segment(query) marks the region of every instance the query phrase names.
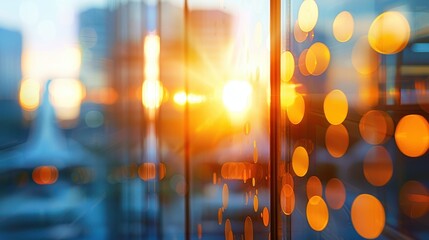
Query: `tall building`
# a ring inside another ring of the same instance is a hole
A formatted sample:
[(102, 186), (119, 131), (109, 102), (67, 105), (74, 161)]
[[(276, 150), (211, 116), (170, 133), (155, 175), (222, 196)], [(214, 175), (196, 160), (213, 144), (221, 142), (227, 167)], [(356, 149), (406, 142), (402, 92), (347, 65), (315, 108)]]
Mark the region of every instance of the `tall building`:
[(22, 77), (21, 66), (22, 44), (22, 37), (21, 33), (17, 31), (0, 28), (0, 92), (0, 99), (5, 100), (14, 100), (18, 98), (19, 83)]

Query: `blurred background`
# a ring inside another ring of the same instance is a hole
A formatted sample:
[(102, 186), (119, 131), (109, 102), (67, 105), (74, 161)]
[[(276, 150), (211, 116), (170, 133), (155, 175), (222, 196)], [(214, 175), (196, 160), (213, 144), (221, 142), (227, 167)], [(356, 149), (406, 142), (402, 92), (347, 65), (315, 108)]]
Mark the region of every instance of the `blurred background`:
[(321, 0), (227, 0), (17, 0), (1, 3), (0, 12), (0, 239), (334, 239), (429, 239), (429, 161), (429, 2), (414, 0), (343, 1)]

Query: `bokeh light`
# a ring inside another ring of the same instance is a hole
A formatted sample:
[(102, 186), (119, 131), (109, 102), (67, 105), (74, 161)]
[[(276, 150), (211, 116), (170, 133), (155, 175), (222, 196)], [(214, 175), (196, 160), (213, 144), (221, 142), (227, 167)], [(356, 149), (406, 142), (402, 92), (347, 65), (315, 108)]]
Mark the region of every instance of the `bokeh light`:
[(313, 196), (308, 202), (307, 204), (306, 211), (307, 220), (311, 228), (316, 231), (320, 231), (324, 230), (328, 223), (329, 219), (329, 214), (327, 206), (324, 200), (319, 196)]
[(264, 226), (268, 226), (269, 224), (269, 211), (267, 207), (264, 207), (262, 214), (263, 222)]
[(427, 188), (421, 183), (417, 181), (407, 181), (402, 187), (400, 191), (399, 200), (400, 207), (403, 213), (409, 217), (415, 219), (424, 216), (428, 212), (429, 208), (429, 193)]
[(307, 69), (306, 63), (306, 59), (308, 51), (308, 49), (304, 49), (301, 53), (298, 60), (298, 66), (300, 71), (303, 76), (309, 76), (310, 74), (308, 70)]
[(32, 111), (38, 108), (38, 107), (40, 103), (40, 83), (37, 81), (33, 79), (24, 79), (26, 80), (22, 80), (20, 88), (19, 97), (19, 101), (22, 108), (23, 109), (27, 111)]
[(158, 109), (162, 102), (164, 93), (164, 90), (161, 82), (157, 80), (147, 80), (143, 82), (142, 89), (142, 102), (145, 107), (150, 110)]
[(367, 194), (361, 194), (353, 201), (351, 209), (351, 217), (353, 226), (360, 236), (369, 239), (373, 239), (378, 237), (381, 233), (384, 228), (385, 224), (385, 213), (384, 208), (378, 199), (371, 195)]
[(381, 14), (373, 21), (369, 29), (368, 34), (368, 40), (371, 47), (376, 51), (383, 54), (393, 54), (402, 51), (408, 43), (410, 36), (410, 26), (407, 19), (399, 12), (392, 11), (388, 11)]
[(253, 228), (253, 224), (252, 220), (248, 215), (245, 220), (244, 227), (244, 239), (247, 240), (253, 240), (254, 238)]
[(393, 174), (393, 165), (392, 160), (389, 154), (386, 149), (382, 146), (374, 146), (367, 153), (363, 163), (363, 169), (364, 175), (368, 182), (375, 186), (383, 186), (389, 181)]
[(295, 62), (293, 54), (289, 51), (286, 51), (281, 54), (281, 81), (286, 82), (290, 81), (294, 73), (295, 67)]
[(304, 0), (301, 5), (299, 9), (298, 16), (298, 22), (299, 26), (303, 32), (308, 32), (312, 31), (316, 24), (318, 19), (318, 8), (317, 3), (313, 0)]
[(325, 189), (325, 194), (327, 203), (330, 208), (337, 210), (341, 208), (344, 204), (346, 199), (346, 193), (344, 185), (340, 180), (336, 178), (331, 178), (328, 182)]
[(293, 84), (288, 83), (284, 82), (281, 82), (281, 107), (284, 111), (285, 110), (290, 106), (293, 105), (296, 95), (295, 85)]
[(81, 101), (84, 97), (85, 90), (82, 84), (79, 80), (70, 78), (61, 78), (57, 79), (54, 79), (50, 85), (49, 84), (50, 99), (56, 111), (56, 116), (61, 120), (71, 120), (75, 119), (79, 116), (80, 112)]
[(305, 63), (307, 71), (312, 75), (317, 76), (321, 75), (325, 72), (329, 65), (331, 56), (330, 55), (330, 51), (328, 47), (324, 44), (320, 42), (317, 42), (312, 45), (311, 45), (306, 54)]
[(338, 124), (340, 125), (330, 125), (327, 129), (325, 139), (326, 148), (330, 154), (332, 156), (338, 158), (342, 157), (346, 152), (349, 145), (349, 135), (347, 130), (343, 124)]
[(286, 185), (283, 185), (281, 190), (280, 199), (281, 208), (284, 214), (289, 215), (291, 215), (295, 208), (295, 194), (293, 188), (288, 184), (284, 184)]
[(406, 155), (410, 157), (417, 157), (421, 156), (426, 153), (429, 146), (429, 126), (427, 120), (420, 115), (412, 114), (403, 117), (397, 125), (395, 133), (395, 137), (396, 143), (401, 152)]
[(299, 28), (299, 24), (297, 20), (294, 25), (294, 36), (295, 40), (299, 43), (303, 42), (307, 39), (308, 33), (309, 32), (306, 32), (302, 31), (300, 27)]
[(359, 130), (361, 135), (364, 140), (370, 144), (376, 145), (381, 144), (387, 141), (393, 134), (394, 128), (394, 124), (392, 118), (385, 112), (377, 110), (371, 110), (363, 115), (359, 123)]
[(300, 123), (302, 120), (304, 116), (305, 112), (305, 103), (302, 94), (296, 93), (295, 96), (295, 98), (292, 104), (287, 107), (287, 114), (288, 118), (291, 123), (296, 125)]
[(352, 64), (357, 72), (363, 75), (367, 75), (373, 73), (379, 68), (380, 58), (379, 54), (370, 47), (367, 36), (361, 36), (355, 44), (352, 51)]
[(308, 180), (306, 185), (307, 197), (309, 199), (310, 199), (314, 196), (318, 196), (322, 197), (323, 187), (322, 189), (322, 184), (320, 180), (317, 176), (311, 176)]
[(254, 212), (257, 212), (259, 207), (259, 200), (257, 195), (255, 193), (253, 200), (253, 206)]
[(324, 100), (324, 106), (323, 104), (324, 111), (326, 118), (330, 124), (335, 125), (341, 124), (345, 119), (347, 117), (348, 111), (348, 103), (346, 95), (340, 90), (336, 89), (337, 90), (333, 90), (329, 93), (327, 95)]
[(233, 233), (231, 223), (229, 219), (228, 218), (225, 222), (225, 239), (228, 240), (233, 240)]
[(53, 184), (57, 181), (59, 174), (58, 170), (56, 167), (52, 166), (41, 166), (36, 168), (35, 168), (32, 173), (32, 177), (34, 182), (40, 185), (48, 185)]
[(223, 209), (227, 209), (229, 200), (229, 189), (227, 184), (225, 184), (223, 185), (222, 194), (222, 203)]
[(353, 17), (349, 12), (345, 11), (343, 11), (336, 16), (333, 23), (333, 33), (336, 40), (340, 42), (345, 42), (349, 41), (353, 34), (354, 30), (354, 21)]
[(301, 146), (299, 146), (294, 150), (292, 158), (292, 167), (294, 171), (297, 176), (302, 177), (307, 173), (309, 165), (309, 157), (307, 152), (305, 148)]

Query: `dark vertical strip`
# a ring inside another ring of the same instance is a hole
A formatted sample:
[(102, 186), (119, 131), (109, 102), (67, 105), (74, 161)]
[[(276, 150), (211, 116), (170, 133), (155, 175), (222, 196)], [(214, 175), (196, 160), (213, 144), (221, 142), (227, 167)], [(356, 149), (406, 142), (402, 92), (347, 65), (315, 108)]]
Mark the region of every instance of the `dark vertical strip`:
[(271, 239), (279, 239), (279, 222), (278, 205), (279, 199), (277, 182), (278, 178), (277, 166), (280, 155), (280, 112), (280, 55), (281, 51), (280, 47), (281, 43), (280, 25), (281, 9), (281, 0), (270, 0), (270, 92), (271, 90), (270, 99), (270, 161), (269, 165), (270, 171), (270, 203), (271, 215), (270, 223)]
[[(185, 239), (190, 240), (191, 238), (191, 225), (190, 192), (190, 175), (191, 171), (190, 166), (190, 147), (189, 124), (189, 104), (187, 100), (185, 104), (184, 117), (184, 147), (185, 179)], [(188, 71), (189, 66), (188, 51), (189, 42), (188, 15), (189, 11), (188, 6), (188, 1), (184, 0), (184, 57), (185, 65), (184, 63), (185, 71), (185, 92), (187, 97), (189, 90), (189, 76)]]

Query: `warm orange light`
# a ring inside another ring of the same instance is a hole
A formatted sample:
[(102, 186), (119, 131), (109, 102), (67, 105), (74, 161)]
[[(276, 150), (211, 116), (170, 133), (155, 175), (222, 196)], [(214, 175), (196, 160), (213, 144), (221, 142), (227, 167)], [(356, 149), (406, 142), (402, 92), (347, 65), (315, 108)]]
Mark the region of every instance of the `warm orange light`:
[(332, 157), (339, 158), (341, 157), (346, 153), (349, 143), (349, 135), (347, 129), (341, 124), (337, 125), (330, 125), (327, 130), (326, 133), (325, 140), (326, 148)]
[(61, 120), (71, 120), (75, 119), (79, 116), (80, 112), (80, 108), (82, 99), (83, 99), (85, 90), (84, 87), (79, 80), (70, 78), (61, 78), (59, 79), (54, 79), (49, 87), (50, 97), (52, 104), (55, 108), (57, 117)]
[(142, 91), (142, 102), (145, 107), (150, 110), (154, 110), (158, 108), (161, 105), (163, 97), (164, 92), (163, 87), (160, 81), (156, 80), (147, 80), (143, 82)]
[(359, 126), (359, 130), (362, 137), (365, 141), (369, 143), (374, 145), (381, 144), (385, 142), (393, 135), (394, 125), (393, 121), (390, 116), (386, 113), (382, 111), (375, 110), (371, 110), (363, 115), (360, 121)]
[(323, 189), (322, 188), (322, 184), (320, 180), (317, 176), (311, 176), (308, 180), (306, 186), (307, 194), (307, 198), (310, 199), (314, 196), (322, 196)]
[(252, 91), (252, 87), (248, 81), (233, 80), (226, 83), (223, 89), (223, 93), (222, 97), (224, 105), (229, 112), (233, 114), (241, 114), (247, 111), (251, 104)]
[(385, 54), (393, 54), (402, 51), (408, 43), (410, 36), (410, 27), (408, 21), (401, 13), (393, 11), (389, 11), (381, 14), (373, 21), (370, 27), (368, 34), (368, 39), (369, 43), (374, 50), (380, 53)]
[(269, 223), (269, 211), (267, 207), (264, 207), (262, 214), (263, 222), (264, 226), (266, 226), (267, 227)]
[(223, 209), (227, 209), (229, 200), (229, 192), (228, 185), (226, 184), (223, 185), (222, 194), (222, 203)]
[(295, 67), (295, 63), (293, 54), (289, 51), (286, 51), (281, 54), (281, 81), (286, 82), (290, 81), (294, 73)]
[(294, 210), (295, 206), (295, 196), (294, 191), (291, 185), (287, 184), (284, 184), (281, 190), (280, 198), (281, 208), (284, 214), (289, 215), (291, 215)]
[[(147, 181), (155, 179), (157, 175), (157, 172), (155, 163), (144, 163), (139, 166), (138, 171), (139, 176), (142, 180)], [(165, 176), (166, 172), (166, 168), (164, 163), (160, 163), (159, 166), (159, 179), (162, 180)]]
[(348, 109), (348, 103), (346, 95), (340, 90), (333, 90), (325, 97), (324, 104), (324, 111), (326, 118), (330, 124), (335, 125), (341, 124), (345, 119), (347, 117)]
[(418, 218), (426, 215), (429, 209), (429, 194), (428, 190), (422, 183), (415, 181), (407, 181), (402, 187), (400, 191), (400, 196), (399, 201), (402, 212), (411, 218)]
[(223, 220), (223, 213), (222, 208), (219, 208), (218, 211), (218, 224), (221, 225)]
[(396, 143), (400, 151), (404, 154), (410, 157), (417, 157), (421, 156), (426, 153), (429, 147), (429, 125), (426, 119), (420, 115), (412, 114), (403, 117), (399, 122), (396, 129), (395, 136)]
[(158, 35), (154, 34), (150, 34), (145, 37), (144, 42), (144, 74), (145, 80), (152, 80), (154, 81), (159, 80), (159, 65), (160, 43), (160, 39)]
[(318, 18), (318, 7), (315, 1), (313, 0), (304, 0), (301, 5), (299, 9), (298, 16), (298, 20), (299, 26), (303, 32), (310, 32), (315, 26), (317, 22)]
[(257, 195), (254, 195), (253, 204), (254, 213), (255, 212), (257, 212), (259, 207), (259, 200)]
[(307, 71), (306, 61), (308, 50), (309, 49), (304, 49), (301, 53), (299, 57), (298, 64), (299, 69), (302, 75), (305, 76), (309, 76), (310, 74), (308, 70)]
[(385, 212), (383, 207), (379, 200), (373, 196), (368, 194), (361, 194), (353, 201), (351, 211), (351, 217), (353, 226), (360, 236), (369, 239), (373, 239), (378, 237), (381, 233), (384, 228), (385, 224)]
[(320, 42), (317, 42), (312, 45), (311, 45), (306, 54), (305, 63), (307, 71), (311, 74), (315, 76), (318, 76), (324, 73), (328, 67), (330, 62), (330, 51), (328, 47), (324, 44)]
[(175, 93), (175, 94), (173, 98), (174, 102), (179, 105), (185, 105), (187, 101), (190, 104), (196, 104), (201, 103), (205, 101), (205, 97), (204, 96), (191, 93), (187, 94), (183, 91), (182, 91)]
[(309, 157), (307, 152), (305, 148), (301, 146), (298, 146), (294, 151), (292, 157), (292, 167), (294, 171), (297, 176), (302, 177), (307, 173), (309, 164)]
[(293, 124), (299, 124), (302, 120), (304, 116), (305, 112), (305, 104), (304, 99), (302, 95), (298, 93), (296, 93), (295, 96), (295, 98), (292, 104), (287, 107), (287, 114), (289, 121)]
[(354, 29), (354, 21), (353, 17), (349, 12), (345, 11), (343, 11), (337, 15), (333, 23), (333, 33), (335, 38), (340, 42), (347, 42), (352, 37)]
[(393, 164), (389, 154), (385, 148), (381, 146), (375, 146), (369, 150), (365, 158), (363, 163), (363, 167), (364, 175), (368, 182), (375, 186), (383, 186), (389, 181), (392, 176), (393, 172)]
[(299, 43), (304, 42), (307, 38), (308, 34), (307, 32), (303, 32), (299, 26), (299, 25), (298, 21), (297, 21), (294, 26), (294, 36), (295, 40)]
[(228, 240), (233, 240), (233, 233), (230, 220), (228, 219), (226, 219), (225, 224), (225, 239)]
[(328, 182), (326, 186), (325, 193), (326, 199), (329, 207), (337, 210), (341, 208), (344, 204), (346, 197), (346, 193), (345, 188), (343, 184), (340, 180), (336, 178), (331, 178)]
[(244, 227), (244, 240), (252, 240), (254, 239), (253, 228), (253, 223), (250, 217), (248, 215), (245, 220)]
[(294, 84), (290, 84), (285, 82), (281, 82), (281, 108), (285, 110), (290, 106), (293, 105), (296, 95), (295, 86)]
[(49, 185), (54, 183), (57, 181), (59, 173), (56, 167), (52, 166), (42, 166), (34, 169), (32, 173), (32, 177), (34, 182), (40, 185)]
[(313, 196), (308, 202), (307, 204), (306, 211), (307, 220), (311, 228), (316, 231), (322, 231), (327, 226), (329, 219), (329, 214), (327, 206), (324, 200), (319, 196)]
[(26, 80), (22, 80), (20, 88), (19, 97), (19, 101), (22, 108), (23, 109), (27, 111), (32, 111), (38, 108), (38, 107), (40, 103), (40, 83), (37, 81), (33, 79), (24, 79)]

